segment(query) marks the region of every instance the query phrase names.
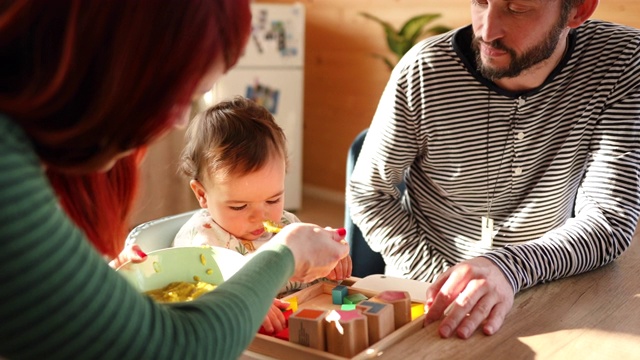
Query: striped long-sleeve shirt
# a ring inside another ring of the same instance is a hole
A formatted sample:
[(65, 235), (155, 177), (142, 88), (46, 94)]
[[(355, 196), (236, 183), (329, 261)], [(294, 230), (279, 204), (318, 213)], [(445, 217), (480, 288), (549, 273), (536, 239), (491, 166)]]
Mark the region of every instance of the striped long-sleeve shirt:
[[(407, 54), (393, 72), (380, 101), (347, 189), (352, 216), (373, 250), (380, 252), (391, 271), (415, 279), (430, 281), (453, 264), (477, 256), (487, 256), (502, 269), (516, 292), (536, 284), (592, 270), (615, 260), (629, 245), (639, 216), (640, 204), (640, 30), (593, 20), (571, 31), (567, 50), (562, 60), (539, 88), (520, 93), (505, 91), (481, 76), (476, 70), (470, 48), (471, 26), (422, 41)], [(492, 245), (481, 242), (481, 218), (488, 215), (494, 221)], [(403, 195), (394, 187), (404, 180), (408, 189)]]

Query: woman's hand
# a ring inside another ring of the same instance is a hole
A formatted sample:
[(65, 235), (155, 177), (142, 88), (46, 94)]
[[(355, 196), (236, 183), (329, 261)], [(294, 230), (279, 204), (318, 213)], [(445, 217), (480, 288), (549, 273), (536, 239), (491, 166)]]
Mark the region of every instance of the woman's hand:
[(287, 246), (292, 251), (295, 262), (295, 266), (294, 273), (290, 280), (294, 281), (309, 282), (318, 278), (325, 277), (334, 269), (340, 260), (348, 256), (349, 252), (349, 248), (344, 238), (345, 233), (344, 229), (325, 229), (319, 226), (305, 223), (294, 223), (284, 227), (272, 240), (279, 242)]
[(116, 258), (109, 262), (109, 266), (115, 269), (130, 261), (136, 263), (142, 262), (146, 259), (147, 255), (142, 250), (139, 245), (135, 244), (131, 246), (124, 249)]

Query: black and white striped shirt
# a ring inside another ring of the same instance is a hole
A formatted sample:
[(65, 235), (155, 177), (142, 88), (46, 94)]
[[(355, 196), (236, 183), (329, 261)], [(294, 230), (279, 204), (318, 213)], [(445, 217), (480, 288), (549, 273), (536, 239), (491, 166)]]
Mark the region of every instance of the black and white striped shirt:
[[(572, 30), (565, 56), (540, 88), (521, 93), (507, 92), (485, 79), (476, 71), (469, 44), (472, 31), (470, 26), (422, 41), (404, 57), (394, 71), (381, 99), (347, 189), (351, 213), (373, 250), (379, 251), (392, 271), (414, 279), (433, 281), (437, 275), (455, 263), (480, 255), (488, 257), (502, 269), (516, 292), (536, 284), (592, 270), (614, 260), (629, 246), (640, 212), (640, 30), (594, 20)], [(485, 246), (481, 241), (481, 219), (489, 210), (494, 223), (493, 245)], [(404, 196), (394, 187), (404, 179), (408, 188)]]

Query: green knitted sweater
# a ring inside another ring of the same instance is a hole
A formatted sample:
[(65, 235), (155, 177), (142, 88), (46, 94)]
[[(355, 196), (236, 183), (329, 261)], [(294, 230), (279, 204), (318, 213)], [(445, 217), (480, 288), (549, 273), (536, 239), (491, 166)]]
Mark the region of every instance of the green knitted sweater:
[(175, 305), (161, 305), (140, 294), (123, 278), (111, 268), (61, 209), (30, 142), (20, 127), (5, 116), (0, 117), (0, 357), (30, 359), (236, 359), (251, 341), (263, 320), (278, 290), (293, 273), (294, 263), (292, 252), (283, 245), (272, 246), (258, 254), (234, 276), (212, 292), (192, 302)]

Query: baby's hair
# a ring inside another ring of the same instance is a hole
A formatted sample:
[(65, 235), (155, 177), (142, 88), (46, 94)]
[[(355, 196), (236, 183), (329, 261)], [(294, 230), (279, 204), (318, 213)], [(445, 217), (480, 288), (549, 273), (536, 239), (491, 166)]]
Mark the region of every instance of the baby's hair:
[(241, 176), (260, 169), (274, 156), (280, 155), (286, 161), (287, 157), (286, 138), (284, 132), (276, 123), (272, 115), (267, 109), (253, 101), (240, 96), (221, 102), (211, 107), (194, 118), (186, 132), (186, 144), (181, 156), (180, 171), (191, 179), (201, 180), (205, 174), (220, 176), (232, 174)]

